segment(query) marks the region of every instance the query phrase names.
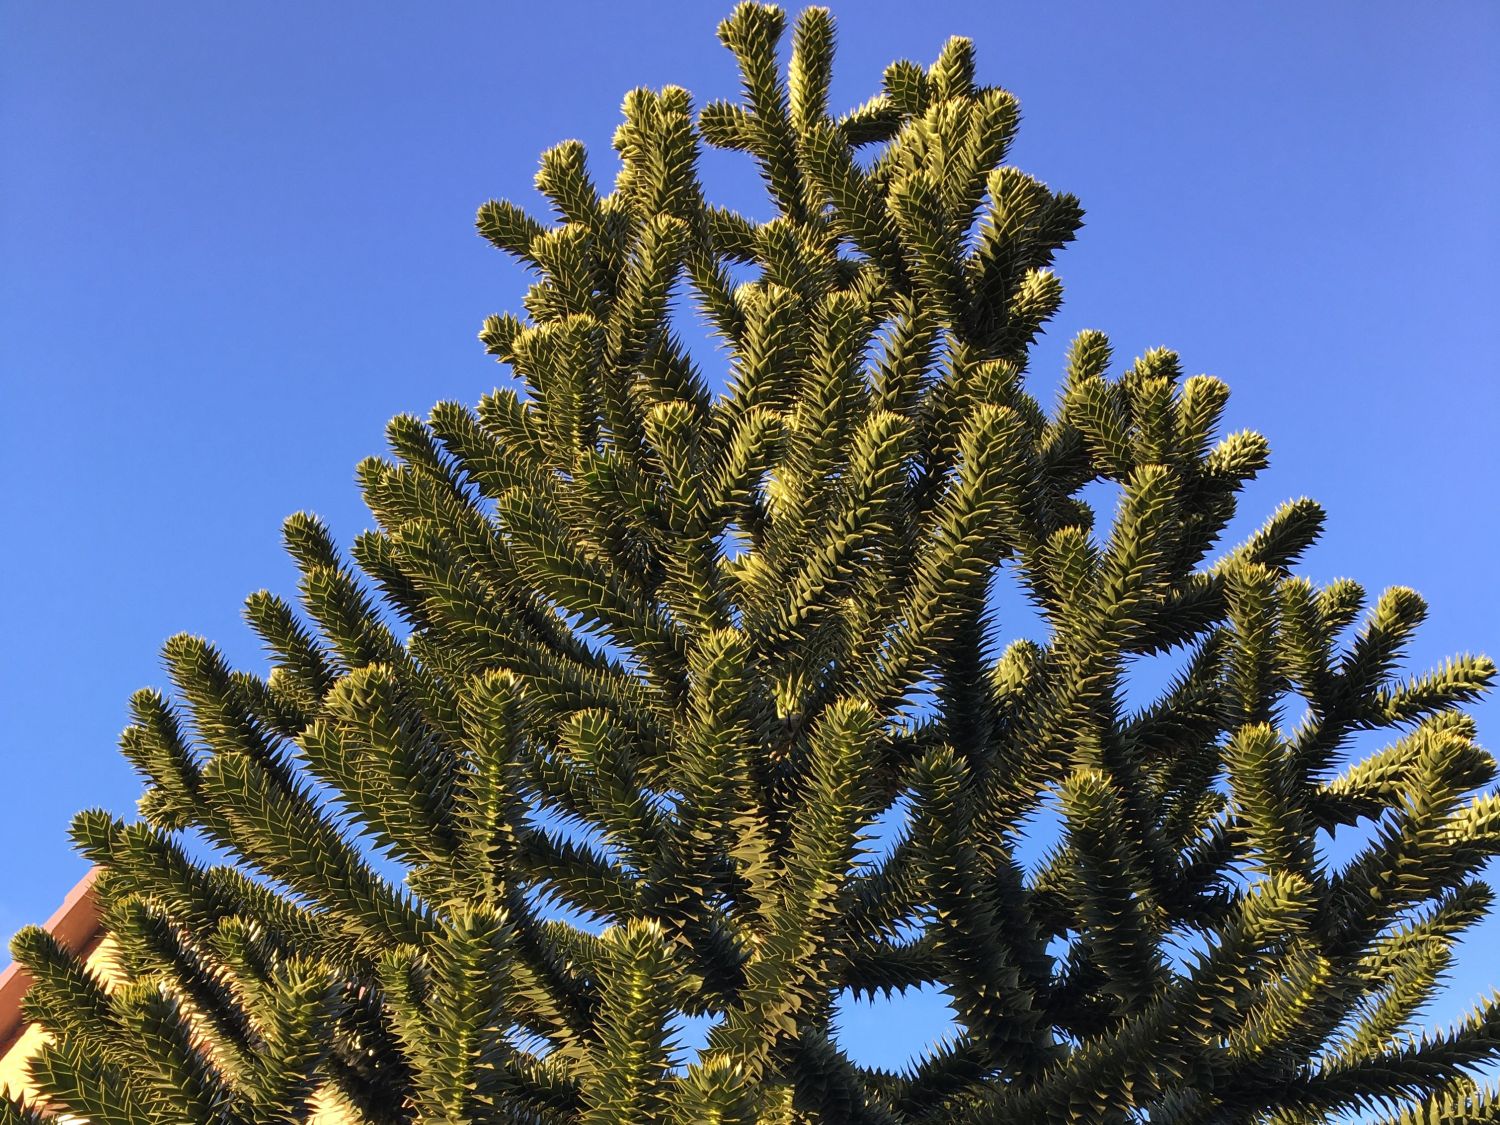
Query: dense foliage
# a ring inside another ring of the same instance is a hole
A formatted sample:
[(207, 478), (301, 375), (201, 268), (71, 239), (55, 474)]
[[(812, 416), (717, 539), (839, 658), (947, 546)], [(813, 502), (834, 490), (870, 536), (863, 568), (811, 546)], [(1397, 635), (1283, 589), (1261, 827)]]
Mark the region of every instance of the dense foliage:
[[(954, 38), (931, 67), (893, 63), (876, 98), (841, 117), (829, 115), (832, 21), (816, 7), (797, 19), (786, 76), (776, 62), (783, 12), (746, 2), (719, 29), (743, 72), (743, 99), (694, 109), (681, 88), (627, 95), (614, 191), (598, 193), (577, 142), (546, 152), (536, 182), (556, 213), (542, 220), (507, 202), (481, 208), (479, 232), (536, 272), (523, 317), (491, 317), (481, 337), (518, 385), (390, 424), (391, 456), (358, 470), (376, 524), (343, 557), (317, 518), (293, 516), (284, 538), (302, 573), (300, 607), (262, 591), (246, 613), (271, 655), (269, 675), (233, 670), (207, 641), (177, 636), (164, 650), (174, 692), (139, 692), (122, 747), (148, 783), (137, 823), (90, 811), (75, 821), (76, 844), (97, 865), (123, 985), (113, 989), (38, 928), (21, 932), (14, 950), (36, 979), (27, 1005), (54, 1036), (33, 1067), (49, 1104), (103, 1125), (297, 1121), (322, 1104), (366, 1122), (701, 1123), (1319, 1122), (1367, 1108), (1409, 1123), (1500, 1121), (1466, 1073), (1500, 1055), (1500, 1000), (1443, 1032), (1406, 1031), (1492, 894), (1477, 875), (1500, 846), (1496, 767), (1462, 710), (1494, 677), (1490, 661), (1466, 656), (1411, 680), (1394, 671), (1425, 606), (1406, 588), (1371, 599), (1351, 580), (1318, 587), (1292, 572), (1324, 518), (1311, 500), (1287, 503), (1241, 546), (1212, 554), (1268, 447), (1257, 433), (1218, 434), (1227, 388), (1156, 350), (1119, 370), (1101, 333), (1076, 338), (1055, 407), (1027, 392), (1028, 350), (1061, 299), (1049, 262), (1080, 226), (1080, 205), (1003, 162), (1018, 120), (1011, 94), (976, 84), (971, 44)], [(851, 1062), (830, 1026), (835, 999), (927, 986), (951, 997), (955, 1032), (899, 1074)], [(750, 154), (775, 206), (761, 223), (706, 202), (695, 167), (700, 143)], [(672, 324), (696, 311), (728, 354), (727, 391), (714, 394)], [(1007, 640), (992, 592), (1015, 581), (1045, 619), (1046, 641)], [(1181, 672), (1145, 707), (1125, 697), (1139, 657), (1178, 656)], [(683, 1016), (712, 1020), (705, 1049), (686, 1059), (672, 1044)], [(1369, 836), (1346, 864), (1327, 860), (1327, 833), (1362, 826)], [(1021, 843), (1060, 824), (1041, 862), (1019, 862)], [(1351, 761), (1354, 738), (1387, 730), (1386, 748)], [(1119, 494), (1113, 513), (1083, 500), (1099, 480)]]

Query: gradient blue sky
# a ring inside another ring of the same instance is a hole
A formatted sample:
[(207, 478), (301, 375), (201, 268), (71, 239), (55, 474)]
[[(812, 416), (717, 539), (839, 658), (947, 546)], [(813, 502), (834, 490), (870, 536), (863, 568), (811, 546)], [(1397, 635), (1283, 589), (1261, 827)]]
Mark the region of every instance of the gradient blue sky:
[[(77, 5), (11, 0), (0, 13), (0, 365), (5, 433), (0, 448), (0, 563), (8, 628), (0, 654), (0, 742), (7, 807), (0, 819), (0, 932), (45, 917), (85, 868), (64, 839), (70, 815), (84, 805), (129, 812), (138, 786), (113, 746), (131, 689), (162, 682), (156, 646), (179, 629), (210, 636), (248, 667), (261, 661), (238, 607), (258, 587), (291, 592), (294, 572), (277, 547), (281, 518), (302, 507), (322, 513), (345, 543), (368, 523), (351, 475), (358, 458), (380, 449), (385, 419), (448, 398), (475, 401), (498, 377), (474, 336), (484, 314), (518, 307), (523, 275), (471, 232), (475, 206), (492, 195), (531, 201), (536, 153), (564, 137), (584, 139), (601, 180), (613, 171), (608, 140), (628, 87), (680, 83), (702, 101), (734, 92), (734, 68), (712, 32), (727, 3), (188, 4)], [(1500, 413), (1494, 342), (1500, 298), (1500, 7), (1490, 0), (1444, 3), (903, 3), (834, 3), (841, 25), (835, 103), (862, 102), (895, 56), (930, 61), (950, 33), (977, 39), (982, 77), (1017, 92), (1025, 115), (1014, 162), (1085, 202), (1088, 226), (1058, 261), (1067, 303), (1038, 350), (1035, 378), (1050, 386), (1066, 339), (1083, 326), (1108, 331), (1122, 359), (1164, 344), (1235, 389), (1229, 422), (1268, 434), (1275, 465), (1246, 495), (1246, 526), (1289, 496), (1314, 495), (1332, 515), (1307, 574), (1418, 587), (1433, 603), (1413, 664), (1464, 650), (1500, 651), (1493, 557), (1500, 540), (1492, 442)], [(940, 1007), (930, 998), (893, 1011), (847, 1013), (845, 1036), (871, 1061), (899, 1061), (930, 1032)], [(759, 184), (740, 156), (713, 155), (703, 172), (717, 200), (764, 214)], [(1466, 950), (1442, 1017), (1497, 980), (1483, 953), (1500, 945), (1494, 922)], [(1499, 742), (1500, 705), (1480, 707), (1481, 731)]]

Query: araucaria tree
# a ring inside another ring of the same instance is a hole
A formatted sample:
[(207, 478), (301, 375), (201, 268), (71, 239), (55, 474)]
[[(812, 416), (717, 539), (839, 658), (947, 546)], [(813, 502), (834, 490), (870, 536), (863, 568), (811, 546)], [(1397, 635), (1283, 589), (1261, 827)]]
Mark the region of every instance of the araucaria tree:
[[(139, 692), (122, 748), (148, 784), (137, 823), (90, 811), (75, 821), (76, 844), (97, 866), (123, 984), (111, 988), (40, 930), (23, 931), (14, 950), (36, 980), (27, 1005), (54, 1036), (32, 1067), (50, 1106), (104, 1125), (253, 1124), (335, 1113), (374, 1125), (405, 1123), (813, 1123), (1320, 1122), (1367, 1110), (1404, 1122), (1500, 1121), (1469, 1074), (1500, 1056), (1500, 998), (1440, 1033), (1407, 1030), (1492, 895), (1478, 874), (1500, 845), (1496, 767), (1462, 710), (1495, 676), (1477, 656), (1404, 680), (1394, 670), (1425, 608), (1407, 588), (1369, 598), (1353, 580), (1318, 587), (1292, 572), (1324, 519), (1311, 500), (1288, 502), (1241, 546), (1217, 548), (1241, 488), (1268, 460), (1257, 433), (1218, 434), (1227, 388), (1155, 350), (1122, 369), (1097, 331), (1074, 340), (1056, 404), (1026, 390), (1027, 352), (1061, 297), (1048, 263), (1080, 226), (1080, 205), (1003, 162), (1018, 120), (1011, 94), (977, 84), (970, 43), (954, 38), (931, 67), (894, 63), (875, 99), (840, 117), (827, 108), (833, 25), (816, 7), (797, 18), (787, 74), (776, 62), (783, 12), (745, 2), (719, 28), (743, 73), (743, 99), (695, 109), (681, 88), (626, 97), (614, 190), (601, 196), (576, 142), (546, 152), (536, 181), (555, 213), (542, 219), (502, 201), (479, 210), (480, 233), (536, 273), (522, 317), (492, 317), (480, 337), (518, 384), (390, 424), (392, 454), (358, 470), (376, 524), (343, 557), (317, 518), (293, 516), (284, 537), (302, 572), (300, 607), (262, 591), (246, 613), (271, 655), (269, 675), (233, 670), (207, 641), (178, 636), (164, 650), (174, 692)], [(862, 1067), (841, 1049), (831, 1023), (837, 997), (939, 986), (954, 1009), (954, 1032), (899, 1074)], [(767, 187), (776, 217), (759, 223), (705, 201), (694, 167), (700, 143), (747, 153)], [(701, 315), (727, 354), (727, 389), (715, 394), (672, 324)], [(1015, 581), (1045, 621), (1045, 640), (1008, 639), (993, 593)], [(1145, 706), (1126, 703), (1133, 661), (1176, 654), (1182, 670)], [(1327, 860), (1326, 834), (1365, 827), (1366, 840), (1348, 863)], [(674, 1047), (684, 1016), (712, 1024), (701, 1052)], [(1353, 761), (1353, 739), (1387, 730), (1386, 748)], [(1113, 512), (1083, 500), (1097, 481), (1116, 486)], [(1049, 835), (1041, 861), (1016, 858), (1035, 832)]]

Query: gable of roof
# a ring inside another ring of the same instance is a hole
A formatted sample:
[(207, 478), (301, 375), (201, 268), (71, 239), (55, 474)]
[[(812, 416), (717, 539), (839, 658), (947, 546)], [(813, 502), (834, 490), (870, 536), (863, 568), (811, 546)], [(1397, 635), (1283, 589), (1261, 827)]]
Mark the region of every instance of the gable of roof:
[[(71, 890), (57, 909), (44, 925), (44, 929), (70, 950), (81, 955), (86, 953), (99, 937), (101, 924), (99, 904), (95, 888), (97, 869), (91, 869)], [(22, 1001), (31, 984), (31, 977), (20, 965), (12, 963), (0, 975), (0, 1055), (4, 1054), (25, 1027), (22, 1015)]]

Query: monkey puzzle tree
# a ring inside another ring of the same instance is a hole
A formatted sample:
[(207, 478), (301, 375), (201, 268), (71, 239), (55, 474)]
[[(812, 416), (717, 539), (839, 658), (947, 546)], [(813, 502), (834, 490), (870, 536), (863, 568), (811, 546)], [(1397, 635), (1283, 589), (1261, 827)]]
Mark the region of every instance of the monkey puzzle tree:
[[(1118, 372), (1101, 333), (1076, 338), (1055, 408), (1026, 390), (1027, 350), (1061, 299), (1049, 262), (1081, 222), (1078, 203), (1003, 163), (1018, 117), (1011, 94), (976, 84), (970, 43), (952, 39), (932, 67), (893, 63), (876, 98), (837, 118), (827, 108), (833, 25), (821, 8), (800, 15), (783, 78), (779, 9), (742, 3), (719, 29), (743, 72), (743, 100), (693, 109), (683, 89), (627, 95), (614, 191), (598, 193), (576, 142), (546, 152), (536, 182), (556, 211), (544, 221), (507, 202), (481, 208), (480, 233), (536, 272), (523, 317), (491, 317), (480, 336), (520, 384), (390, 424), (393, 458), (362, 463), (359, 479), (379, 527), (356, 538), (347, 562), (316, 518), (293, 516), (284, 537), (302, 572), (300, 609), (268, 592), (250, 597), (246, 616), (271, 653), (268, 676), (233, 670), (205, 640), (178, 636), (164, 651), (174, 693), (139, 692), (122, 748), (147, 781), (138, 823), (85, 812), (73, 835), (96, 865), (124, 983), (112, 989), (39, 929), (18, 934), (14, 950), (36, 980), (26, 1003), (53, 1036), (32, 1070), (51, 1107), (103, 1123), (252, 1123), (306, 1119), (314, 1101), (365, 1122), (688, 1123), (1316, 1122), (1366, 1108), (1409, 1122), (1500, 1121), (1466, 1073), (1500, 1056), (1500, 1000), (1439, 1034), (1405, 1031), (1492, 895), (1477, 875), (1500, 846), (1495, 765), (1460, 709), (1494, 678), (1490, 661), (1466, 656), (1413, 680), (1394, 673), (1424, 603), (1405, 588), (1368, 600), (1352, 580), (1318, 587), (1291, 572), (1323, 521), (1311, 500), (1289, 502), (1244, 544), (1209, 558), (1267, 444), (1249, 431), (1217, 437), (1227, 388), (1155, 350)], [(897, 1074), (857, 1065), (830, 1030), (836, 997), (938, 985), (955, 1013), (954, 1034)], [(694, 166), (702, 142), (751, 155), (777, 211), (758, 223), (705, 201)], [(727, 390), (713, 394), (673, 327), (677, 296), (689, 297), (728, 351)], [(991, 596), (999, 578), (1017, 581), (1047, 623), (1046, 641), (1012, 640)], [(1125, 680), (1138, 657), (1176, 653), (1182, 670), (1148, 706), (1127, 705)], [(1374, 828), (1352, 861), (1329, 863), (1319, 835), (1348, 825)], [(1050, 811), (1061, 825), (1043, 862), (1022, 865), (1016, 851)], [(689, 1060), (673, 1047), (682, 1016), (710, 1021), (706, 1047)], [(1097, 513), (1081, 492), (1100, 479), (1118, 486), (1118, 508)], [(1387, 748), (1350, 761), (1353, 736), (1386, 729)]]

